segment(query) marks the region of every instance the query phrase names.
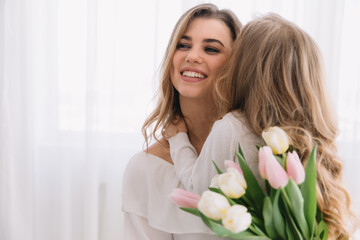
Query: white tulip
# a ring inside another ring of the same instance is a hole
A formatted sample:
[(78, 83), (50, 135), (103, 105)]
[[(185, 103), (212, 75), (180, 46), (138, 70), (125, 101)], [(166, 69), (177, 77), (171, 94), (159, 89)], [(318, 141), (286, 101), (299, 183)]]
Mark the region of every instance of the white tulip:
[(212, 179), (210, 185), (210, 187), (215, 188), (219, 188), (219, 186), (218, 179), (219, 175), (215, 175)]
[(224, 215), (226, 211), (226, 210), (230, 208), (230, 205), (228, 201), (223, 195), (222, 195), (208, 190), (204, 192), (203, 193), (200, 200), (198, 204), (198, 209), (206, 216), (214, 220), (220, 220)]
[(272, 150), (274, 154), (281, 154), (285, 152), (289, 147), (289, 140), (288, 136), (285, 131), (280, 128), (276, 126), (275, 127), (271, 127), (266, 130), (262, 131), (262, 136), (266, 143)]
[(247, 229), (250, 225), (252, 220), (251, 215), (251, 214), (247, 212), (247, 208), (241, 205), (234, 205), (228, 209), (225, 214), (222, 220), (222, 222), (225, 228), (235, 233), (241, 232)]
[(218, 178), (218, 183), (220, 188), (225, 195), (231, 198), (235, 198), (235, 199), (239, 198), (245, 194), (245, 190), (247, 186), (246, 182), (242, 174), (236, 169), (232, 167), (228, 169), (226, 173), (220, 174)]

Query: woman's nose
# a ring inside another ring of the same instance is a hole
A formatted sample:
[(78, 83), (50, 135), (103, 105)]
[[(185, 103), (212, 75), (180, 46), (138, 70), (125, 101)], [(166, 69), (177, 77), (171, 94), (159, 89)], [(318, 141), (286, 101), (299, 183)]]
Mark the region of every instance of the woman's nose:
[(202, 63), (203, 59), (202, 61), (201, 53), (199, 49), (192, 48), (188, 53), (185, 60), (190, 63)]

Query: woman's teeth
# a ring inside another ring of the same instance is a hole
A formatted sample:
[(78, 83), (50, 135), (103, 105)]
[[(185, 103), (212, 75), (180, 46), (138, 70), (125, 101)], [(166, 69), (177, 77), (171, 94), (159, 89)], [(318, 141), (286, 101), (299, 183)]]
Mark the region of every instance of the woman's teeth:
[(191, 77), (199, 78), (204, 79), (205, 77), (206, 76), (200, 73), (188, 71), (184, 71), (182, 75), (184, 76)]

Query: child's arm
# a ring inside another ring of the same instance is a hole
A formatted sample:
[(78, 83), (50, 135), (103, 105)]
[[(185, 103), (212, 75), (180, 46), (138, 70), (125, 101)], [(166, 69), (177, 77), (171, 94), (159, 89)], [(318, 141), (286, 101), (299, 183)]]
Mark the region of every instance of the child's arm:
[(193, 169), (197, 161), (198, 155), (195, 149), (190, 142), (187, 133), (183, 132), (180, 132), (173, 136), (168, 139), (170, 147), (170, 153), (172, 160), (174, 164), (176, 174), (182, 183), (188, 191), (193, 191), (192, 183), (192, 179)]
[(190, 184), (192, 176), (192, 171), (196, 162), (198, 155), (195, 149), (190, 142), (187, 133), (187, 127), (184, 120), (180, 120), (175, 124), (171, 124), (164, 130), (163, 136), (168, 140), (170, 148), (170, 153), (172, 160), (174, 164), (176, 174), (179, 179), (188, 191), (192, 190), (191, 184)]
[(168, 135), (168, 139), (170, 147), (170, 152), (175, 169), (176, 174), (184, 186), (187, 191), (191, 191), (200, 194), (207, 189), (210, 184), (211, 180), (217, 173), (212, 161), (213, 159), (220, 169), (224, 170), (224, 160), (233, 159), (236, 151), (237, 143), (234, 138), (234, 132), (231, 128), (226, 118), (226, 120), (220, 120), (215, 123), (209, 135), (204, 144), (199, 157), (197, 154), (196, 150), (191, 144), (186, 133), (178, 128), (176, 131), (176, 125), (173, 125), (171, 131), (165, 131)]

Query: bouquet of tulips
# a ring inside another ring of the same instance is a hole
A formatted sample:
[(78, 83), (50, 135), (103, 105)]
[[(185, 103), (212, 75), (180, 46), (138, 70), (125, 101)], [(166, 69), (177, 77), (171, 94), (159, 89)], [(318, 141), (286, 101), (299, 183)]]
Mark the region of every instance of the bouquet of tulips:
[(323, 221), (323, 216), (317, 207), (316, 194), (316, 167), (315, 163), (316, 149), (315, 145), (304, 169), (296, 151), (292, 151), (293, 147), (289, 145), (288, 137), (282, 129), (277, 127), (273, 127), (262, 133), (267, 146), (259, 147), (259, 172), (265, 183), (262, 189), (249, 167), (240, 146), (237, 153), (239, 165), (229, 160), (224, 161), (227, 172), (223, 172), (214, 164), (218, 174), (212, 180), (208, 191), (203, 192), (201, 196), (181, 189), (174, 189), (170, 197), (181, 209), (197, 216), (218, 236), (236, 239), (297, 239), (301, 240), (314, 239), (327, 239), (327, 224)]

